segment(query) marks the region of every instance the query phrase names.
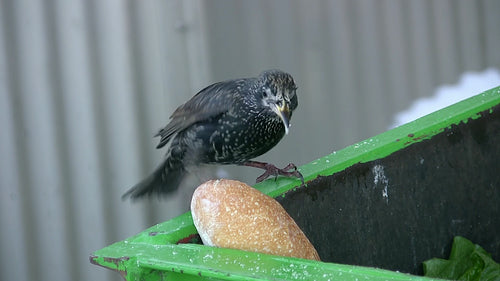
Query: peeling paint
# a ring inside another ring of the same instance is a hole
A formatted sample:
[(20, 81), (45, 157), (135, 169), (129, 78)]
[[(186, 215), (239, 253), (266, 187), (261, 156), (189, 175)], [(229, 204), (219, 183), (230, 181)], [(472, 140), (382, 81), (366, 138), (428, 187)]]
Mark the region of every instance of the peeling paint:
[[(99, 257), (97, 256), (90, 256), (89, 259), (91, 264), (97, 265), (102, 267), (105, 268), (110, 269), (117, 272), (125, 279), (126, 274), (127, 276), (127, 271), (125, 270), (120, 270), (119, 268), (123, 261), (127, 261), (131, 258), (127, 256), (126, 256), (118, 258), (104, 257), (101, 258), (104, 263), (98, 261)], [(105, 263), (111, 263), (115, 265), (115, 267), (110, 267), (104, 264)]]
[(383, 185), (382, 196), (385, 200), (387, 204), (389, 199), (388, 192), (388, 185), (389, 181), (385, 174), (383, 165), (375, 165), (372, 169), (372, 171), (374, 175), (374, 184), (378, 186), (379, 183)]

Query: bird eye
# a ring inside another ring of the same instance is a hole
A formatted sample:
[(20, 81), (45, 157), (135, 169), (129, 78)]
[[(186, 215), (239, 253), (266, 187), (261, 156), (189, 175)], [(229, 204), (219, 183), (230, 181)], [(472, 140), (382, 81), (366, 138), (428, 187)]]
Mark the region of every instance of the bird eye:
[(283, 104), (281, 100), (278, 100), (276, 103), (276, 104), (278, 107), (282, 107), (282, 103)]

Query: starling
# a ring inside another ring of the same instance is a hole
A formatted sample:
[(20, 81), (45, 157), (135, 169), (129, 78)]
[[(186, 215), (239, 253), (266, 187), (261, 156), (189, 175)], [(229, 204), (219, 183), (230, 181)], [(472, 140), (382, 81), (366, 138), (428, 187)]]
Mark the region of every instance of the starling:
[(184, 104), (177, 108), (170, 118), (170, 122), (154, 136), (162, 138), (156, 148), (161, 148), (170, 142), (165, 158), (152, 174), (134, 186), (121, 197), (137, 199), (146, 195), (159, 194), (167, 194), (177, 189), (181, 181), (187, 172), (186, 167), (201, 164), (231, 164), (242, 165), (260, 168), (266, 171), (256, 179), (258, 183), (270, 176), (297, 176), (303, 183), (303, 178), (294, 164), (290, 164), (281, 170), (272, 164), (250, 160), (265, 153), (275, 146), (289, 130), (291, 116), (298, 104), (295, 82), (291, 75), (279, 70), (268, 70), (263, 72), (257, 77), (231, 80), (215, 83), (203, 89)]

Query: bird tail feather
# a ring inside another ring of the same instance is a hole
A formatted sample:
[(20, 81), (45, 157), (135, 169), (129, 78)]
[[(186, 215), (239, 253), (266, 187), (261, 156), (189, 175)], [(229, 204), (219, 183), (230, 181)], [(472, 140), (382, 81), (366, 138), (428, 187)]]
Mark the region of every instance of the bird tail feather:
[(153, 173), (131, 188), (125, 193), (122, 196), (122, 200), (126, 200), (128, 198), (135, 200), (144, 196), (161, 195), (165, 195), (173, 192), (177, 190), (185, 174), (185, 168), (181, 165), (169, 165), (167, 158), (163, 163), (158, 166)]

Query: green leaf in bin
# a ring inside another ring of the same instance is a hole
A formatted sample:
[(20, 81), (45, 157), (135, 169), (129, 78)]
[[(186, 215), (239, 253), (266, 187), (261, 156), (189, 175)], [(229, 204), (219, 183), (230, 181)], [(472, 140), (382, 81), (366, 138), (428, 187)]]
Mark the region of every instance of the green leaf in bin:
[(491, 257), (491, 255), (478, 245), (473, 243), (465, 238), (458, 236), (454, 238), (449, 260), (434, 258), (423, 262), (424, 276), (455, 280), (478, 281), (500, 281), (500, 264), (496, 263)]

